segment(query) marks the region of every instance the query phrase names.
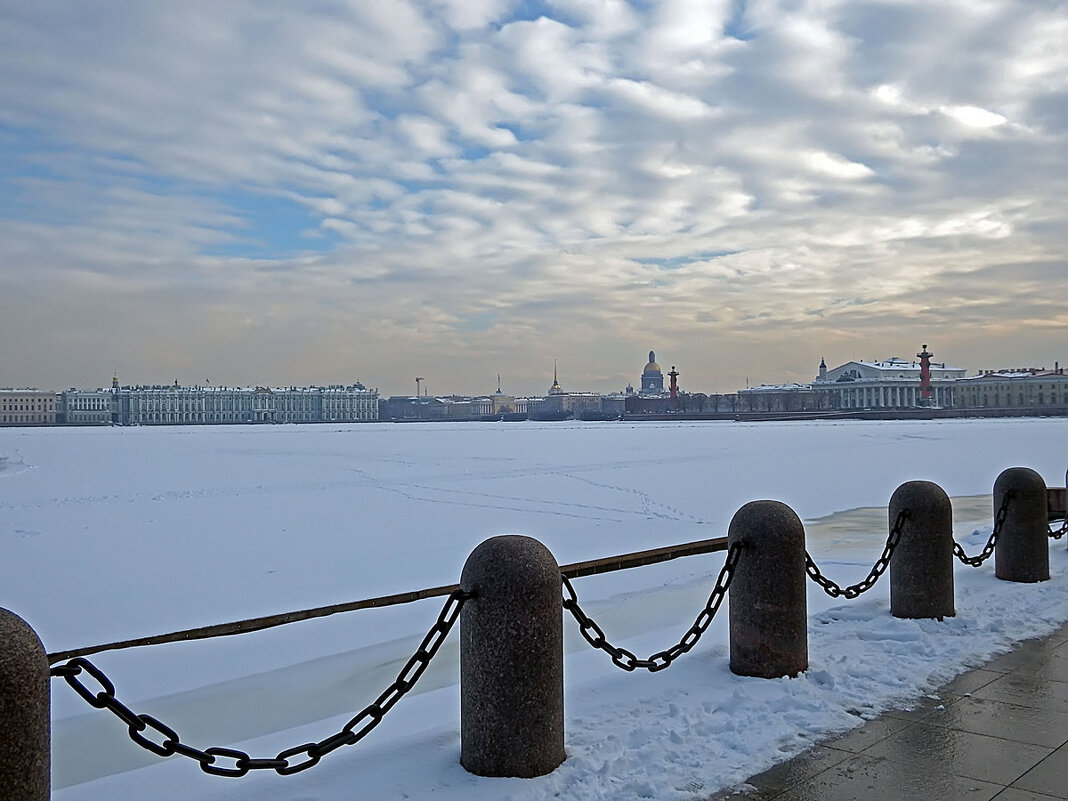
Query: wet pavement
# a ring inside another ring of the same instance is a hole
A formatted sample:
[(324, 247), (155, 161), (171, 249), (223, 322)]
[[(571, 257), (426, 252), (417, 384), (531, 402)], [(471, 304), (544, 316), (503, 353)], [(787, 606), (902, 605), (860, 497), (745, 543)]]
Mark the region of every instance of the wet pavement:
[(1068, 798), (1068, 622), (1049, 637), (1022, 642), (1015, 650), (956, 678), (909, 711), (894, 711), (747, 780), (746, 785), (714, 795), (715, 801), (827, 801), (929, 799), (941, 801), (1049, 801)]

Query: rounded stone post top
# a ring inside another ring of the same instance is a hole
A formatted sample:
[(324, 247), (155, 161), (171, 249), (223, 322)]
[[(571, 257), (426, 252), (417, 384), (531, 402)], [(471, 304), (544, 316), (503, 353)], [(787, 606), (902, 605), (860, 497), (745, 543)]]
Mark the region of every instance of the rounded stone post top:
[(1003, 493), (1011, 491), (1018, 496), (1024, 496), (1041, 495), (1045, 498), (1046, 486), (1044, 480), (1035, 470), (1025, 467), (1012, 467), (1003, 471), (997, 478), (994, 485), (994, 497), (1000, 497)]
[(752, 535), (758, 534), (761, 539), (770, 536), (782, 541), (787, 546), (799, 545), (804, 550), (805, 537), (803, 525), (792, 508), (782, 502), (770, 500), (756, 500), (746, 504), (735, 513), (729, 526), (728, 538), (731, 543), (737, 542), (745, 544), (752, 544)]
[(517, 580), (534, 584), (545, 582), (560, 582), (560, 572), (556, 559), (546, 546), (536, 539), (521, 535), (500, 535), (489, 538), (478, 545), (469, 556), (462, 570), (460, 584), (463, 589), (478, 595), (481, 591), (503, 589), (514, 585)]
[(34, 630), (21, 617), (7, 609), (0, 607), (0, 642), (2, 646), (0, 650), (0, 660), (6, 661), (11, 659), (16, 654), (28, 656), (32, 658), (39, 657), (44, 666), (44, 673), (48, 675), (48, 661), (44, 647)]
[(933, 514), (942, 515), (951, 512), (952, 507), (950, 499), (946, 493), (938, 484), (928, 481), (917, 480), (907, 482), (900, 485), (891, 498), (888, 510), (890, 526), (894, 524), (899, 511), (906, 510), (913, 515), (921, 517), (927, 517)]

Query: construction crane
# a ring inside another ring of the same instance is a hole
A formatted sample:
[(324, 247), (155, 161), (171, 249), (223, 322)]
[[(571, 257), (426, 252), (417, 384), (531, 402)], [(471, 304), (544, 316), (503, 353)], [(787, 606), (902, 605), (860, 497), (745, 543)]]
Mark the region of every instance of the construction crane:
[(421, 382), (427, 380), (423, 377), (415, 377), (416, 387), (417, 387), (416, 398), (420, 397), (420, 388)]

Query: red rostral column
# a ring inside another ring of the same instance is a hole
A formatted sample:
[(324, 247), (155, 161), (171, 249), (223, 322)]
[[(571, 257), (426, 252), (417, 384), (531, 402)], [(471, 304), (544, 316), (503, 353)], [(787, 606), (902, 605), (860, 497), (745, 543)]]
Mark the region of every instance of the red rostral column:
[(678, 388), (677, 381), (679, 374), (673, 364), (671, 370), (668, 374), (670, 381), (669, 385), (670, 391), (670, 397), (673, 401), (677, 399)]
[(931, 397), (931, 381), (930, 360), (934, 354), (927, 351), (927, 345), (924, 343), (922, 352), (916, 355), (920, 360), (920, 378), (921, 398), (925, 401), (930, 401)]

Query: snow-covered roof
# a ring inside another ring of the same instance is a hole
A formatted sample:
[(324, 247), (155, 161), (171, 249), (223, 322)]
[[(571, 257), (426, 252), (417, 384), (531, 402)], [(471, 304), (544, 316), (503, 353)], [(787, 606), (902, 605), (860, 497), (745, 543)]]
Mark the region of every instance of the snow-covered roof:
[[(857, 360), (850, 363), (863, 365), (876, 370), (891, 371), (914, 370), (918, 373), (921, 368), (920, 362), (914, 360), (910, 361), (896, 357), (891, 358), (879, 361), (873, 361)], [(931, 367), (935, 369), (944, 370), (964, 370), (965, 368), (956, 367), (942, 363), (931, 362)]]
[(762, 384), (755, 387), (750, 387), (739, 390), (739, 393), (768, 392), (780, 392), (801, 391), (812, 388), (810, 384), (786, 383), (787, 384), (768, 385)]
[(966, 381), (993, 380), (1055, 379), (1064, 379), (1068, 378), (1062, 369), (1050, 370), (1043, 368), (1013, 368), (996, 371), (989, 371), (966, 377), (959, 380)]

